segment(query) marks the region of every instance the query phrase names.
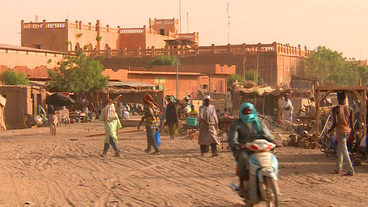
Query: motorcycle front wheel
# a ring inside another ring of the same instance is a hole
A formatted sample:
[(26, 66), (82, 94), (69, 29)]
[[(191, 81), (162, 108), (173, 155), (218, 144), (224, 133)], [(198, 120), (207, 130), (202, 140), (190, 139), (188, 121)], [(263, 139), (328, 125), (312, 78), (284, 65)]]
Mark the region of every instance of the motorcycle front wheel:
[(278, 187), (276, 181), (270, 177), (264, 177), (264, 183), (259, 183), (259, 188), (263, 199), (267, 202), (267, 206), (270, 207), (277, 207), (279, 206), (278, 195)]

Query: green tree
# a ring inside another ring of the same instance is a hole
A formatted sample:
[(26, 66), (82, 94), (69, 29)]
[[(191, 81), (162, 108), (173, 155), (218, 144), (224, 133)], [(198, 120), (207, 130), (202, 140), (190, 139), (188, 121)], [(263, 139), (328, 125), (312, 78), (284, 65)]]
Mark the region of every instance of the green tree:
[(253, 81), (258, 82), (258, 78), (260, 77), (260, 74), (255, 72), (255, 71), (251, 69), (252, 70), (250, 70), (246, 72), (245, 73), (245, 80), (249, 80)]
[(368, 83), (368, 65), (363, 65), (365, 66), (358, 66), (357, 69), (359, 75), (359, 79), (362, 81), (362, 85), (367, 85)]
[(152, 66), (159, 65), (176, 65), (178, 61), (179, 66), (180, 64), (179, 60), (175, 57), (167, 56), (163, 55), (161, 56), (155, 57), (154, 59), (150, 61), (150, 69)]
[(29, 84), (29, 80), (26, 74), (24, 73), (19, 73), (13, 70), (5, 70), (7, 71), (3, 71), (0, 75), (0, 78), (1, 82), (5, 85), (27, 85)]
[(240, 82), (244, 81), (244, 80), (243, 76), (236, 74), (230, 74), (232, 75), (228, 76), (227, 81), (227, 85), (230, 86), (231, 86), (237, 79), (239, 83)]
[(304, 67), (303, 71), (304, 77), (314, 79), (319, 81), (323, 84), (332, 85), (357, 85), (359, 82), (359, 75), (367, 77), (366, 73), (366, 69), (363, 67), (359, 69), (359, 63), (347, 62), (346, 59), (341, 52), (333, 51), (329, 49), (324, 46), (320, 46), (315, 49), (305, 61)]
[(76, 92), (87, 92), (102, 88), (107, 87), (108, 79), (110, 77), (105, 77), (102, 75), (103, 67), (100, 63), (102, 56), (95, 59), (88, 57), (80, 51), (75, 56), (67, 55), (62, 60), (57, 63), (58, 66), (53, 69), (55, 70), (49, 70), (49, 75), (51, 79), (48, 83), (49, 88), (55, 88), (61, 91)]

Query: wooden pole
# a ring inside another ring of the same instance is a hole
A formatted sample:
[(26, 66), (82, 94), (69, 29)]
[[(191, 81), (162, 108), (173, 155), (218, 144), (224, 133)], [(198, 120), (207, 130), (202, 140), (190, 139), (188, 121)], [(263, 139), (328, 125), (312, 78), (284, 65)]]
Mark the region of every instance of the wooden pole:
[(264, 116), (265, 104), (265, 93), (263, 94), (262, 107), (262, 113)]
[[(363, 125), (365, 129), (367, 122), (366, 118), (367, 116), (367, 105), (366, 107), (367, 95), (366, 97), (367, 90), (364, 90), (362, 95), (363, 99), (363, 102), (361, 104), (361, 111), (363, 111), (363, 115), (364, 125)], [(366, 130), (363, 130), (363, 135), (366, 135)]]
[[(104, 133), (99, 133), (101, 134), (95, 134), (87, 135), (84, 137), (90, 137), (103, 136), (107, 134)], [(118, 132), (121, 133), (130, 133), (144, 131), (140, 129), (138, 130), (139, 129), (135, 130), (125, 131)]]
[(320, 91), (319, 89), (315, 89), (317, 90), (316, 93), (316, 113), (315, 117), (316, 123), (316, 129), (317, 137), (321, 136), (320, 135), (320, 128), (319, 130), (320, 126), (320, 100), (321, 102), (320, 97)]
[(257, 99), (256, 98), (256, 93), (254, 93), (254, 106), (255, 108), (257, 104), (256, 103)]

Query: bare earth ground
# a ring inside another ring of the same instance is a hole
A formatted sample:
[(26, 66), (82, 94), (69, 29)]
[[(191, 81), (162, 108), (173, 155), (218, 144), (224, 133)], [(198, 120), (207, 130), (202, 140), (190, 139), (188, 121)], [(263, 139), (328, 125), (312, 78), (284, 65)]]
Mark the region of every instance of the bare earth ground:
[[(119, 146), (122, 151), (122, 158), (112, 158), (113, 152), (111, 148), (108, 155), (105, 159), (98, 156), (102, 151), (104, 137), (85, 137), (85, 135), (104, 132), (103, 124), (98, 122), (83, 124), (74, 124), (70, 127), (58, 127), (57, 137), (50, 136), (48, 127), (0, 132), (0, 206), (145, 206), (239, 206), (243, 204), (242, 200), (229, 188), (230, 183), (237, 181), (234, 171), (235, 166), (231, 153), (223, 149), (220, 153), (220, 157), (211, 158), (210, 154), (203, 156), (199, 156), (199, 148), (196, 140), (188, 140), (183, 137), (178, 137), (174, 140), (170, 140), (166, 135), (162, 137), (161, 155), (151, 155), (143, 152), (146, 146), (145, 132), (140, 132), (127, 134), (119, 133)], [(356, 168), (357, 175), (353, 177), (345, 177), (329, 174), (335, 167), (335, 157), (324, 158), (318, 150), (307, 150), (295, 148), (279, 148), (276, 153), (280, 164), (279, 184), (281, 192), (281, 206), (368, 206), (368, 171), (366, 163)]]

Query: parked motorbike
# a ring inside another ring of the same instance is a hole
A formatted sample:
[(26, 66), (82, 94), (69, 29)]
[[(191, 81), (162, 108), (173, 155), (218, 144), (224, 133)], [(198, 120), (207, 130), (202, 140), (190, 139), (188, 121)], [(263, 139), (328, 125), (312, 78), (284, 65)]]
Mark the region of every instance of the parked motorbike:
[[(265, 201), (269, 207), (279, 207), (279, 190), (277, 182), (278, 166), (278, 162), (275, 156), (270, 152), (276, 145), (265, 140), (259, 139), (251, 143), (249, 143), (241, 147), (252, 151), (254, 153), (249, 156), (249, 173), (248, 171), (249, 178), (247, 181), (243, 180), (243, 185), (246, 190), (246, 195), (247, 196), (243, 197), (247, 207), (252, 207), (256, 204), (260, 203), (261, 201)], [(233, 183), (231, 187), (234, 191), (238, 191), (239, 187)]]

